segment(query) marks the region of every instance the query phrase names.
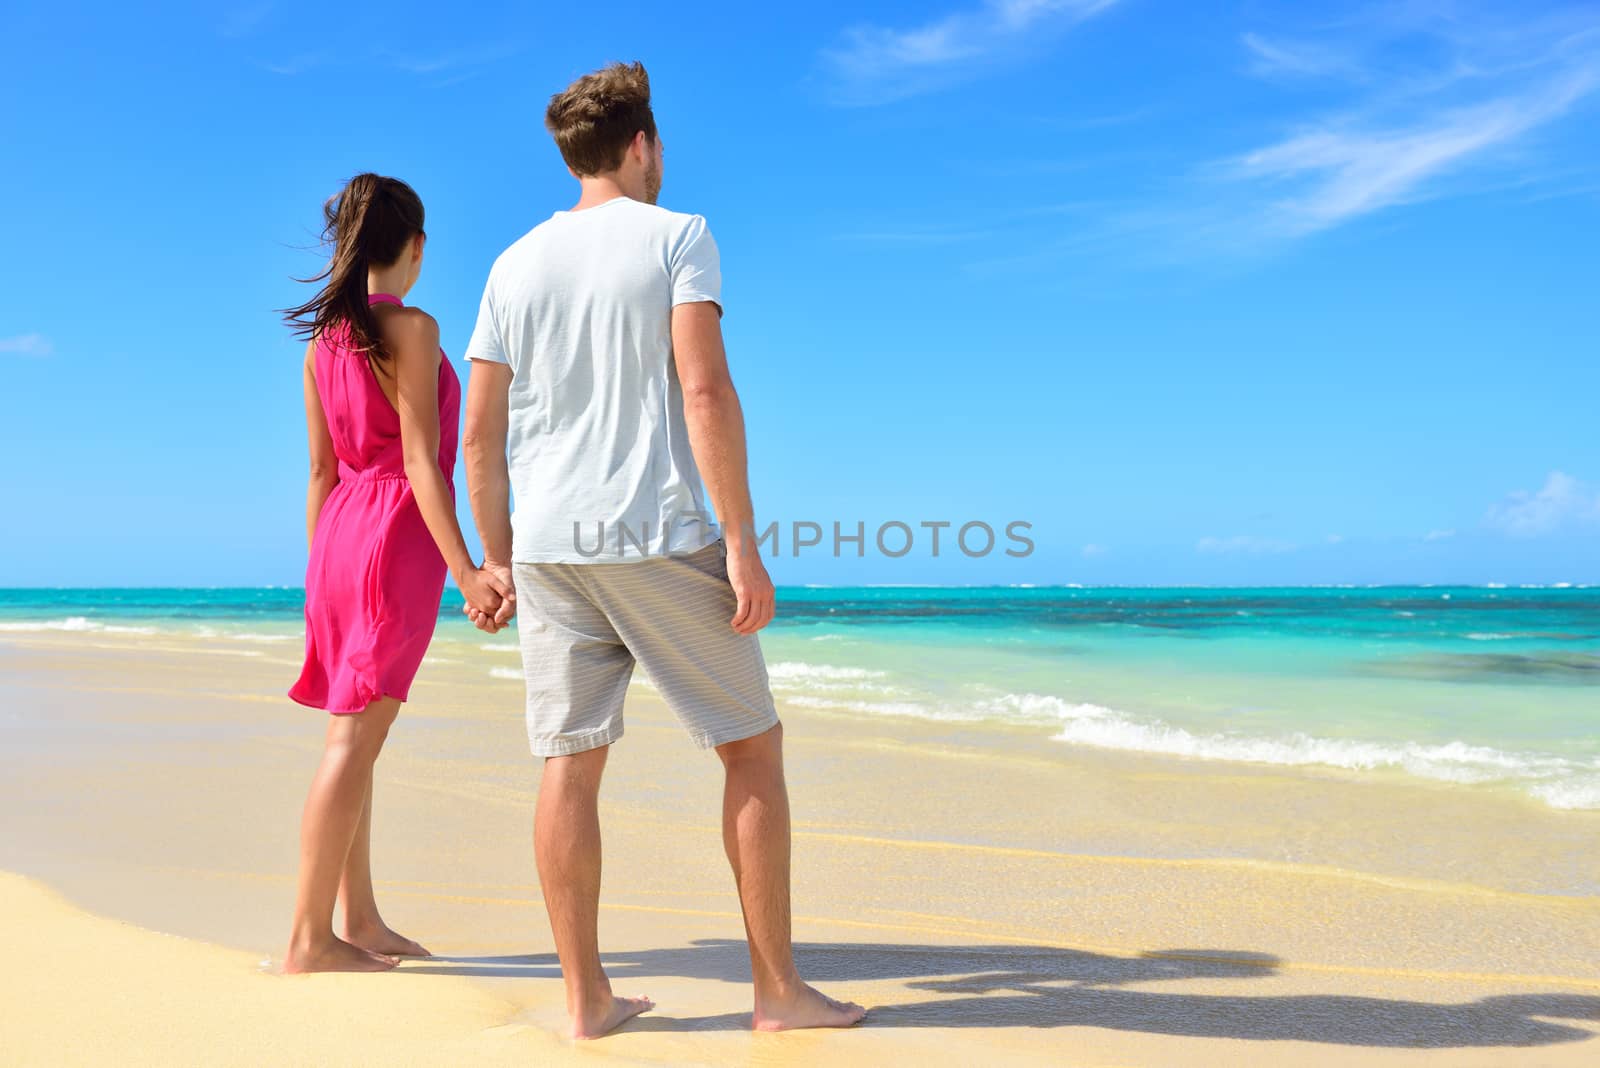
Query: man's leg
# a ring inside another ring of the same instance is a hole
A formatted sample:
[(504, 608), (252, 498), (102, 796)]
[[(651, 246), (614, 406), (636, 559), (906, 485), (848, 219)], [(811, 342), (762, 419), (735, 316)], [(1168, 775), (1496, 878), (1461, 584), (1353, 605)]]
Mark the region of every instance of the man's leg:
[(720, 542), (695, 552), (602, 570), (587, 568), (589, 595), (699, 745), (714, 747), (725, 766), (724, 843), (738, 888), (751, 953), (755, 995), (754, 1027), (764, 1030), (849, 1026), (861, 1020), (863, 1008), (824, 997), (798, 978), (791, 954), (789, 876), (790, 823), (782, 757), (782, 738), (757, 638), (736, 632), (728, 625), (737, 607)]
[(598, 954), (597, 919), (601, 872), (601, 845), (597, 799), (609, 747), (623, 735), (623, 704), (635, 660), (600, 608), (590, 599), (586, 565), (518, 564), (512, 569), (518, 597), (518, 631), (526, 688), (526, 712), (530, 749), (545, 761), (536, 810), (534, 844), (541, 885), (563, 973), (573, 1037), (596, 1038), (653, 1005), (648, 998), (614, 998)]
[(595, 1038), (610, 1031), (627, 1019), (654, 1006), (650, 999), (614, 997), (599, 957), (597, 925), (602, 856), (597, 801), (608, 745), (570, 755), (546, 758), (538, 796), (535, 826), (535, 851), (541, 885), (561, 965), (573, 1038)]
[(749, 944), (755, 993), (753, 1026), (760, 1031), (810, 1027), (847, 1027), (859, 1022), (866, 1012), (861, 1006), (828, 998), (800, 980), (792, 959), (790, 911), (790, 819), (782, 757), (782, 724), (758, 735), (716, 747), (726, 771), (723, 817), (724, 844), (738, 888)]

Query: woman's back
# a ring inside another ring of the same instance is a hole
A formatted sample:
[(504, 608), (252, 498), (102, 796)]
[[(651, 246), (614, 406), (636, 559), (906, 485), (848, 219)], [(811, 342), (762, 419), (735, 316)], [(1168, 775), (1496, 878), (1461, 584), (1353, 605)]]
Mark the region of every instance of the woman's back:
[[(315, 351), (314, 375), (343, 481), (404, 476), (404, 458), (399, 415), (366, 352), (351, 347), (348, 329), (340, 325), (318, 339)], [(439, 404), (440, 467), (447, 478), (452, 476), (458, 436), (460, 390), (458, 378), (441, 352), (438, 396)], [(399, 298), (382, 293), (369, 296), (369, 304), (383, 303), (404, 306)]]
[[(341, 324), (320, 335), (315, 347), (312, 371), (340, 477), (317, 518), (306, 579), (307, 656), (301, 676), (289, 694), (300, 702), (338, 712), (354, 712), (381, 696), (404, 699), (434, 630), (446, 573), (445, 562), (423, 518), (406, 471), (400, 416), (365, 352), (352, 346)], [(438, 375), (439, 468), (448, 485), (454, 470), (460, 412), (460, 381), (441, 350)], [(396, 296), (375, 292), (368, 301), (405, 307)]]

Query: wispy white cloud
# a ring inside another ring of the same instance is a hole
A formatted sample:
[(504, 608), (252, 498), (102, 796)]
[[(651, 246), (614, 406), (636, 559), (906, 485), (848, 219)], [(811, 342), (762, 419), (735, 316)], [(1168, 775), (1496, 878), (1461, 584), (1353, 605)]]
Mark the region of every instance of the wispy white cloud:
[(883, 229), (845, 233), (838, 235), (838, 240), (875, 244), (903, 246), (944, 245), (983, 240), (993, 237), (996, 231), (990, 229), (948, 229), (915, 227), (902, 229)]
[[(1501, 24), (1463, 9), (1447, 15), (1428, 10), (1327, 35), (1329, 43), (1310, 46), (1247, 34), (1242, 38), (1256, 74), (1266, 77), (1309, 76), (1337, 78), (1355, 89), (1345, 106), (1297, 122), (1284, 136), (1222, 162), (1213, 172), (1249, 193), (1248, 219), (1261, 236), (1297, 237), (1328, 229), (1376, 212), (1474, 187), (1461, 179), (1518, 149), (1532, 134), (1568, 116), (1600, 89), (1600, 13)], [(1529, 182), (1534, 161), (1519, 157), (1517, 184)], [(1384, 59), (1367, 63), (1364, 54)]]
[[(1430, 200), (1498, 191), (1521, 199), (1591, 195), (1598, 160), (1590, 143), (1562, 136), (1592, 118), (1600, 99), (1600, 8), (1571, 8), (1546, 17), (1499, 15), (1483, 4), (1383, 4), (1343, 19), (1276, 35), (1242, 34), (1249, 74), (1263, 82), (1258, 97), (1229, 121), (1236, 129), (1254, 123), (1259, 132), (1238, 148), (1198, 160), (1171, 159), (1140, 201), (1124, 198), (1053, 243), (994, 261), (999, 268), (1058, 261), (1094, 250), (1147, 266), (1207, 264), (1213, 271), (1248, 262), (1296, 240)], [(1297, 84), (1289, 94), (1284, 83), (1317, 79), (1314, 96)], [(1277, 113), (1267, 126), (1254, 116)]]
[(272, 12), (276, 5), (269, 1), (235, 7), (224, 13), (223, 19), (218, 31), (222, 37), (233, 39), (245, 37), (254, 32)]
[[(1220, 123), (1185, 100), (1166, 96), (1156, 117), (1174, 122), (1187, 113), (1197, 127), (1176, 137), (1152, 136), (1096, 154), (1092, 137), (1043, 138), (1039, 158), (967, 163), (971, 173), (1014, 182), (1018, 196), (1036, 195), (1042, 204), (1074, 200), (1068, 209), (1025, 219), (997, 204), (979, 214), (945, 213), (944, 236), (935, 237), (914, 222), (861, 225), (876, 240), (974, 250), (964, 268), (979, 275), (1026, 271), (1038, 279), (1063, 279), (1061, 286), (1093, 284), (1110, 265), (1230, 274), (1287, 245), (1362, 220), (1391, 217), (1427, 200), (1494, 193), (1504, 205), (1551, 196), (1593, 196), (1600, 157), (1583, 131), (1600, 110), (1600, 7), (1564, 7), (1550, 14), (1500, 12), (1480, 0), (1398, 0), (1311, 22), (1303, 17), (1275, 32), (1242, 34), (1251, 94)], [(953, 19), (985, 19), (1002, 26), (1001, 8), (989, 3), (909, 30), (861, 30), (833, 54), (838, 89), (858, 103), (893, 99), (983, 69), (978, 60), (1004, 51), (993, 35), (968, 31)], [(1081, 22), (1104, 5), (1037, 8), (1055, 13), (1051, 26)], [(1092, 196), (1063, 197), (1064, 175), (1082, 173), (1070, 183)], [(1019, 37), (1049, 39), (1042, 29)]]
[(398, 70), (414, 75), (438, 75), (453, 74), (508, 58), (518, 53), (522, 46), (516, 41), (502, 41), (496, 43), (437, 51), (428, 53), (402, 52), (385, 49), (379, 55)]
[(981, 72), (995, 61), (1013, 56), (1039, 43), (1041, 39), (1082, 22), (1114, 6), (1119, 0), (985, 0), (976, 8), (955, 12), (913, 27), (896, 29), (875, 25), (858, 25), (845, 30), (837, 43), (823, 51), (821, 58), (835, 102), (846, 105), (882, 104), (944, 87)]
[(1245, 33), (1241, 39), (1251, 58), (1250, 71), (1258, 76), (1271, 77), (1287, 76), (1296, 78), (1337, 76), (1360, 77), (1363, 73), (1359, 63), (1346, 52), (1321, 44), (1312, 44), (1301, 41), (1272, 40), (1256, 33)]
[(1081, 550), (1081, 555), (1085, 558), (1093, 558), (1102, 556), (1106, 554), (1108, 550), (1102, 545), (1094, 543), (1084, 544)]
[(1203, 537), (1196, 543), (1196, 551), (1203, 554), (1219, 555), (1224, 554), (1276, 554), (1295, 551), (1298, 547), (1295, 543), (1275, 539), (1248, 535), (1236, 535), (1229, 537)]
[(1236, 159), (1233, 167), (1239, 176), (1294, 190), (1268, 203), (1264, 214), (1270, 228), (1291, 236), (1312, 233), (1385, 208), (1427, 198), (1440, 192), (1434, 181), (1560, 117), (1600, 85), (1600, 62), (1525, 92), (1467, 107), (1433, 112), (1391, 127), (1361, 126), (1343, 118), (1317, 125)]
[(38, 333), (31, 333), (7, 338), (0, 338), (0, 353), (40, 357), (50, 355), (53, 351), (53, 346), (49, 339)]
[[(502, 41), (493, 44), (428, 52), (405, 52), (386, 47), (379, 47), (366, 52), (364, 58), (379, 67), (415, 77), (433, 79), (429, 84), (435, 87), (457, 83), (473, 76), (492, 63), (511, 57), (522, 50), (522, 45), (515, 41)], [(331, 63), (336, 57), (327, 51), (313, 51), (298, 54), (282, 60), (259, 62), (261, 68), (285, 76), (295, 76)]]
[(1436, 529), (1428, 532), (1423, 536), (1422, 540), (1426, 542), (1434, 542), (1451, 539), (1456, 535), (1455, 529)]
[(270, 61), (262, 61), (257, 64), (269, 72), (285, 76), (295, 76), (330, 62), (332, 58), (330, 54), (323, 52), (309, 52), (293, 56), (286, 59)]
[(1528, 538), (1546, 535), (1576, 526), (1600, 523), (1600, 490), (1560, 471), (1551, 471), (1541, 489), (1514, 491), (1490, 508), (1485, 517), (1486, 525), (1512, 537)]

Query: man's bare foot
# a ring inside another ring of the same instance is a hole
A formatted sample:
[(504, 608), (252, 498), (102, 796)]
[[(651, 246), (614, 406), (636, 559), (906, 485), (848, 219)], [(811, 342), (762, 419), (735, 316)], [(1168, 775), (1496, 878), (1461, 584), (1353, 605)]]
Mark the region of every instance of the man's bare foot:
[(618, 997), (607, 994), (603, 1000), (598, 1000), (572, 1015), (572, 1038), (577, 1039), (591, 1039), (600, 1037), (610, 1032), (627, 1020), (654, 1007), (654, 1003), (649, 997)]
[(317, 972), (378, 972), (393, 969), (399, 963), (395, 958), (376, 953), (336, 938), (332, 938), (326, 944), (291, 944), (286, 954), (283, 969), (286, 974)]
[(396, 932), (380, 921), (377, 925), (352, 926), (347, 929), (346, 939), (349, 943), (381, 956), (400, 957), (428, 957), (432, 954), (419, 943)]
[(779, 998), (758, 999), (752, 1021), (753, 1030), (762, 1031), (778, 1031), (803, 1028), (840, 1028), (853, 1026), (865, 1016), (867, 1010), (856, 1003), (839, 1001), (822, 994), (803, 982), (791, 996)]

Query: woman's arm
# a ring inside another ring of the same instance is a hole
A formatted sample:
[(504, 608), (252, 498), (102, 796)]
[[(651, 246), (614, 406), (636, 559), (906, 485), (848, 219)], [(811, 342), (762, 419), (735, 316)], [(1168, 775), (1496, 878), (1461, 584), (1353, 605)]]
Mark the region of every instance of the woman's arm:
[(314, 540), (314, 535), (322, 508), (338, 482), (338, 464), (314, 376), (314, 356), (316, 341), (314, 337), (308, 344), (303, 371), (303, 377), (310, 464), (307, 498), (307, 532), (308, 552)]
[(384, 324), (384, 339), (391, 353), (396, 385), (396, 405), (400, 419), (405, 471), (425, 522), (469, 606), (492, 615), (500, 608), (504, 598), (512, 596), (510, 586), (474, 567), (455, 514), (454, 502), (439, 464), (438, 380), (440, 355), (438, 323), (429, 315), (416, 308), (403, 308), (389, 314)]

